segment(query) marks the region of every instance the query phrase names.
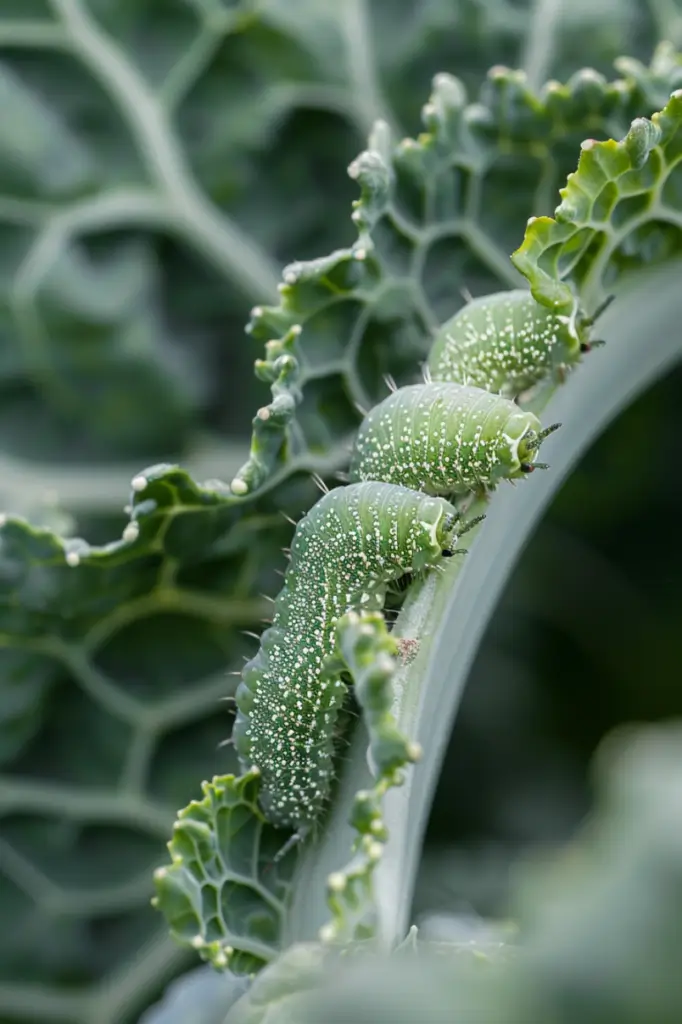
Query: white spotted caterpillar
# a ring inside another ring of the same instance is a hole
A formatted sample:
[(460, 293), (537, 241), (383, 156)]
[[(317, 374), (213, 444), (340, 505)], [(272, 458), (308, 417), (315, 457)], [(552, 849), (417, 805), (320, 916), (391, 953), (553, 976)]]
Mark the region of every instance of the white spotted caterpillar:
[(500, 479), (517, 479), (544, 465), (535, 463), (538, 450), (545, 437), (558, 428), (558, 423), (544, 430), (536, 416), (522, 409), (510, 400), (476, 387), (445, 383), (426, 383), (401, 388), (390, 395), (367, 415), (359, 430), (350, 464), (350, 480), (379, 480), (400, 484), (429, 494), (448, 495), (492, 489)]
[(335, 724), (347, 690), (341, 679), (322, 680), (323, 664), (335, 649), (335, 627), (339, 617), (351, 610), (380, 610), (384, 603), (387, 585), (407, 573), (415, 573), (438, 564), (442, 557), (452, 554), (458, 537), (474, 524), (458, 525), (459, 513), (447, 501), (389, 483), (365, 482), (337, 488), (325, 495), (296, 526), (284, 586), (275, 602), (273, 624), (262, 634), (258, 654), (245, 666), (236, 695), (238, 712), (232, 735), (244, 771), (257, 766), (261, 776), (260, 802), (266, 816), (272, 824), (293, 829), (302, 839), (317, 822), (328, 798), (334, 771)]
[(590, 329), (612, 299), (608, 298), (590, 318), (576, 307), (572, 314), (560, 314), (538, 303), (528, 290), (509, 290), (471, 300), (440, 328), (429, 355), (428, 368), (432, 379), (476, 386), (492, 392), (513, 398), (547, 378), (556, 383), (562, 382), (570, 369), (580, 361), (582, 355), (603, 342), (590, 339)]

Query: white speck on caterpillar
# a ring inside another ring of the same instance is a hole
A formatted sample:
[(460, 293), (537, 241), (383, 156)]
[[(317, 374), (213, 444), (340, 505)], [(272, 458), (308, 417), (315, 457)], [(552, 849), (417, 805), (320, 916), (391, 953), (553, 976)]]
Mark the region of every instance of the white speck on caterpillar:
[(242, 496), (248, 493), (249, 489), (247, 483), (243, 479), (236, 477), (231, 481), (230, 488), (235, 495)]
[(133, 478), (131, 482), (131, 486), (134, 491), (139, 493), (143, 491), (147, 487), (148, 483), (146, 476), (142, 475), (138, 475)]
[(66, 553), (65, 560), (68, 566), (73, 567), (77, 567), (80, 563), (80, 556), (76, 551), (70, 551)]

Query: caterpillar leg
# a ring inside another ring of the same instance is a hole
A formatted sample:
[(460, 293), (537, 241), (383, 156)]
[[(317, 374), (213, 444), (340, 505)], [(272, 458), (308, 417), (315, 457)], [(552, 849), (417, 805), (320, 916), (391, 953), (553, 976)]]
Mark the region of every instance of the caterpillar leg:
[(393, 596), (403, 596), (405, 592), (414, 580), (414, 575), (408, 573), (398, 579), (391, 582), (387, 585), (386, 592)]
[(306, 840), (310, 834), (310, 828), (301, 828), (287, 839), (283, 845), (275, 855), (271, 863), (272, 867), (282, 860), (292, 849)]

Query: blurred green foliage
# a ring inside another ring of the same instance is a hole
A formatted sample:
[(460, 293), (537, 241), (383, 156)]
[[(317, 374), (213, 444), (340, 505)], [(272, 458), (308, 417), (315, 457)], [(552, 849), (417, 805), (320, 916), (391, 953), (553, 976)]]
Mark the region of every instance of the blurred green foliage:
[[(225, 1024), (345, 1024), (348, 1020), (363, 1024), (442, 1024), (446, 1021), (473, 1024), (676, 1024), (682, 1013), (682, 985), (678, 969), (682, 937), (678, 926), (682, 902), (682, 865), (679, 811), (682, 794), (682, 733), (679, 722), (673, 726), (626, 730), (606, 743), (597, 756), (597, 800), (591, 819), (560, 856), (535, 864), (516, 885), (513, 911), (520, 924), (520, 937), (513, 943), (481, 941), (471, 929), (469, 941), (463, 941), (464, 930), (457, 920), (451, 921), (450, 943), (416, 942), (386, 958), (367, 956), (325, 957), (314, 947), (292, 947), (278, 963), (260, 975), (248, 993), (229, 1009)], [(172, 1024), (160, 1016), (154, 1024)]]
[[(526, 67), (532, 87), (588, 65), (609, 76), (620, 54), (648, 61), (658, 38), (682, 43), (676, 7), (630, 0), (552, 4), (554, 22), (539, 35), (546, 7), (521, 0), (346, 0), (2, 0), (0, 21), (0, 495), (4, 510), (61, 530), (63, 506), (77, 532), (95, 543), (121, 533), (130, 478), (152, 462), (179, 461), (196, 476), (229, 479), (246, 455), (251, 415), (269, 396), (251, 370), (263, 347), (243, 334), (251, 306), (275, 302), (282, 263), (319, 256), (355, 240), (349, 205), (358, 191), (345, 172), (378, 116), (401, 134), (414, 134), (434, 73), (448, 71), (462, 79), (472, 97), (491, 95), (486, 70), (495, 63)], [(315, 499), (316, 490), (301, 468), (234, 518), (227, 504), (222, 529), (197, 539), (182, 487), (159, 496), (160, 506), (181, 505), (178, 549), (142, 553), (143, 568), (128, 580), (115, 552), (71, 569), (47, 539), (11, 526), (0, 551), (3, 626), (0, 635), (0, 907), (7, 926), (0, 936), (0, 1023), (129, 1024), (191, 958), (174, 946), (150, 904), (152, 879), (176, 811), (196, 795), (201, 779), (236, 768), (232, 753), (216, 748), (230, 727), (219, 697), (231, 691), (224, 674), (253, 649), (240, 630), (261, 626), (260, 592), (273, 593), (291, 530), (278, 511), (296, 516)], [(416, 911), (468, 907), (497, 915), (505, 909), (504, 871), (520, 847), (566, 839), (591, 800), (585, 765), (600, 736), (620, 720), (668, 718), (682, 709), (677, 681), (679, 544), (675, 529), (680, 499), (671, 486), (682, 377), (675, 375), (631, 408), (586, 458), (564, 489), (511, 584), (476, 665), (434, 807)], [(497, 259), (520, 242), (527, 216), (550, 211), (584, 134), (575, 128), (539, 182), (533, 154), (504, 154), (490, 171), (478, 210), (484, 253), (467, 238), (444, 238), (430, 248), (424, 276), (429, 304), (438, 319), (455, 311), (463, 285), (477, 294), (501, 287)], [(357, 421), (339, 353), (323, 350), (302, 411), (318, 454), (340, 449)], [(417, 363), (427, 335), (395, 312), (368, 319), (357, 369), (371, 395), (384, 373)], [(399, 269), (402, 240), (390, 236), (383, 249)], [(99, 579), (82, 598), (76, 580), (93, 572)], [(661, 105), (650, 82), (644, 114)], [(348, 334), (340, 320), (329, 334), (342, 344)], [(72, 571), (74, 583), (65, 600), (61, 580)]]

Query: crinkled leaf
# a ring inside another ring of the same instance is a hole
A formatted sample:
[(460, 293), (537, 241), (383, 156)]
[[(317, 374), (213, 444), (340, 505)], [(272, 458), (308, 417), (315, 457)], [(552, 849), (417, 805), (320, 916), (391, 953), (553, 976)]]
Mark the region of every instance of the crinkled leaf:
[[(290, 397), (301, 397), (299, 387), (306, 358), (304, 346), (305, 333), (292, 332), (294, 316), (300, 316), (307, 303), (324, 303), (325, 289), (341, 287), (347, 291), (352, 284), (352, 275), (368, 273), (381, 262), (372, 263), (373, 235), (391, 200), (391, 173), (385, 160), (387, 133), (381, 126), (375, 135), (376, 149), (361, 156), (352, 170), (364, 188), (363, 197), (356, 205), (354, 218), (360, 229), (360, 241), (365, 244), (351, 253), (335, 254), (327, 259), (293, 266), (286, 270), (283, 307), (275, 310), (255, 310), (254, 325), (287, 328), (282, 344), (270, 339), (261, 372), (271, 374), (276, 402), (286, 385), (285, 375), (292, 374), (296, 390), (290, 388)], [(343, 802), (353, 824), (364, 838), (359, 842), (357, 860), (346, 869), (332, 871), (328, 884), (333, 914), (333, 922), (320, 933), (327, 939), (342, 935), (350, 939), (378, 934), (385, 938), (390, 929), (372, 922), (375, 910), (372, 889), (374, 862), (367, 852), (380, 847), (373, 839), (373, 829), (376, 825), (382, 838), (384, 826), (378, 807), (378, 795), (364, 792), (352, 800), (353, 811)], [(431, 165), (443, 159), (440, 150), (460, 137), (458, 119), (452, 116), (461, 100), (461, 91), (451, 79), (441, 75), (437, 83), (436, 92), (424, 114), (432, 130), (418, 142), (403, 144), (402, 150), (409, 154), (425, 175)], [(431, 589), (429, 625), (433, 627), (443, 609), (445, 596), (452, 587), (459, 568), (450, 566)], [(261, 481), (273, 463), (274, 446), (270, 443), (267, 450), (258, 449), (259, 462), (252, 461), (237, 482), (244, 484), (244, 490), (261, 473)], [(408, 671), (407, 696), (401, 710), (411, 703), (413, 716), (418, 705), (419, 681), (422, 677), (429, 644), (427, 634), (419, 665)], [(590, 93), (587, 87), (595, 86), (591, 95), (621, 96), (623, 89), (609, 89), (584, 74), (580, 84), (587, 86), (585, 95), (577, 89), (564, 95), (567, 104), (579, 96), (582, 103)], [(333, 671), (340, 671), (343, 665), (361, 680), (365, 670), (351, 639), (339, 666), (333, 666)], [(497, 71), (491, 80), (517, 95), (524, 96), (517, 77)], [(419, 606), (420, 592), (418, 587), (409, 601), (397, 633), (409, 622), (412, 608)], [(384, 662), (376, 659), (381, 647), (381, 638), (375, 636), (373, 642), (379, 641), (379, 647), (370, 646), (370, 669), (379, 671)], [(631, 142), (630, 148), (640, 168), (646, 167), (651, 148), (637, 151)], [(288, 403), (286, 415), (279, 418), (278, 425), (284, 425), (295, 411), (295, 400)], [(532, 120), (531, 116), (525, 121), (511, 121), (528, 134)], [(415, 636), (425, 637), (419, 621), (413, 623)], [(546, 115), (529, 103), (530, 114), (539, 118)], [(340, 834), (333, 830), (336, 850), (341, 848)], [(402, 830), (407, 829), (409, 817), (403, 808)], [(418, 682), (415, 692), (410, 695), (410, 676)], [(379, 910), (389, 919), (394, 912), (385, 906)], [(283, 372), (278, 373), (278, 361), (284, 354)], [(377, 741), (371, 716), (370, 737)], [(398, 848), (395, 857), (388, 856), (397, 862), (403, 852)], [(384, 687), (393, 673), (393, 668), (382, 682)], [(474, 125), (482, 124), (477, 115), (472, 120)], [(351, 625), (350, 636), (358, 640)], [(423, 608), (419, 608), (418, 617), (423, 617)], [(232, 481), (232, 489), (237, 491), (236, 481)], [(263, 422), (269, 423), (269, 411)], [(467, 124), (467, 131), (476, 132)], [(327, 839), (331, 860), (331, 845)], [(580, 108), (582, 118), (586, 110)]]
[(528, 277), (534, 297), (548, 306), (570, 310), (574, 292), (565, 280), (569, 280), (586, 305), (597, 303), (624, 271), (668, 258), (680, 249), (682, 230), (682, 90), (675, 91), (661, 112), (650, 118), (638, 117), (621, 141), (585, 140), (576, 172), (570, 175), (553, 218), (541, 216), (530, 221), (522, 246), (514, 253), (513, 262)]
[(204, 800), (191, 802), (179, 815), (169, 849), (173, 865), (157, 869), (155, 876), (157, 894), (154, 903), (165, 915), (176, 938), (190, 945), (217, 968), (229, 968), (237, 974), (254, 973), (271, 960), (280, 949), (284, 922), (289, 903), (292, 872), (296, 862), (294, 849), (275, 862), (275, 857), (282, 847), (282, 834), (266, 823), (257, 803), (259, 780), (257, 771), (237, 778), (230, 776), (217, 777), (203, 784)]
[[(68, 1014), (72, 997), (59, 987), (67, 975), (77, 972), (84, 982), (72, 1013), (85, 1015), (93, 997), (118, 1021), (130, 996), (116, 973), (122, 935), (140, 970), (133, 1000), (145, 999), (143, 976), (158, 982), (185, 962), (188, 955), (169, 938), (166, 923), (148, 907), (153, 893), (152, 877), (177, 812), (196, 792), (197, 780), (237, 767), (232, 752), (217, 749), (230, 730), (230, 715), (221, 700), (235, 689), (225, 670), (237, 669), (253, 642), (240, 633), (266, 613), (267, 603), (252, 592), (261, 553), (274, 565), (291, 528), (271, 505), (252, 506), (249, 520), (224, 485), (197, 486), (184, 471), (160, 465), (134, 478), (129, 519), (122, 538), (99, 548), (8, 517), (0, 527), (0, 730), (1, 904), (15, 925), (0, 940), (0, 1007), (40, 1005), (31, 983), (39, 980), (46, 997)], [(274, 589), (274, 571), (260, 580), (262, 589)], [(92, 928), (99, 937), (96, 943), (87, 938)], [(252, 909), (243, 903), (245, 920)]]
[(332, 913), (331, 920), (319, 932), (326, 942), (344, 943), (376, 937), (376, 905), (373, 884), (374, 871), (384, 852), (386, 843), (390, 838), (382, 817), (383, 798), (387, 790), (404, 782), (403, 769), (421, 756), (421, 749), (398, 729), (392, 713), (395, 696), (392, 685), (397, 669), (398, 644), (388, 631), (381, 613), (351, 612), (341, 617), (336, 625), (337, 653), (327, 661), (324, 671), (332, 677), (347, 672), (352, 682), (354, 696), (363, 713), (363, 722), (369, 738), (369, 755), (372, 765), (373, 785), (356, 793), (349, 822), (357, 834), (350, 863), (330, 875), (327, 881), (328, 901)]

